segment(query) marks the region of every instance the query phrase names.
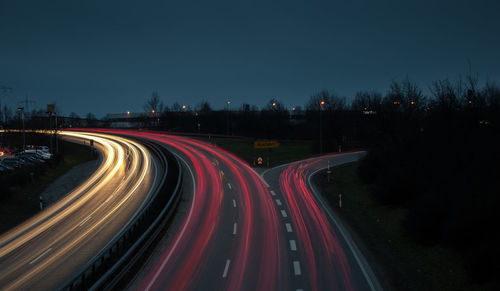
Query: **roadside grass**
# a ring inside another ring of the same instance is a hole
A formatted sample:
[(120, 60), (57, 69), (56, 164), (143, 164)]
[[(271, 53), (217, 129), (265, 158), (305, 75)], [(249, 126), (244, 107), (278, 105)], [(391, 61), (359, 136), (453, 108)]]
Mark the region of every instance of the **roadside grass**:
[(263, 161), (263, 165), (260, 167), (268, 167), (267, 162), (269, 158), (269, 166), (271, 167), (290, 162), (302, 159), (307, 158), (313, 155), (313, 142), (306, 140), (288, 140), (280, 141), (280, 145), (276, 148), (270, 149), (257, 149), (253, 148), (254, 139), (250, 138), (217, 138), (216, 140), (212, 139), (211, 142), (222, 148), (231, 152), (243, 159), (253, 166), (259, 166), (256, 161), (258, 157), (262, 157)]
[(0, 198), (0, 234), (12, 228), (40, 211), (39, 204), (39, 194), (50, 184), (73, 167), (77, 165), (91, 160), (95, 158), (91, 155), (88, 147), (83, 145), (60, 140), (59, 143), (60, 148), (61, 162), (51, 168), (50, 166), (38, 165), (38, 167), (46, 167), (46, 169), (37, 177), (23, 185), (15, 187), (10, 195)]
[[(350, 229), (354, 230), (355, 237), (359, 238), (361, 248), (367, 251), (367, 256), (379, 279), (382, 283), (387, 282), (390, 289), (399, 290), (480, 290), (479, 286), (472, 285), (467, 279), (461, 258), (451, 249), (441, 246), (423, 246), (412, 241), (406, 234), (401, 225), (406, 213), (404, 209), (395, 209), (384, 206), (373, 200), (370, 194), (372, 186), (362, 182), (357, 174), (358, 162), (338, 166), (333, 169), (333, 182), (328, 182), (326, 170), (321, 172), (313, 178), (315, 184), (339, 216)], [(338, 193), (342, 193), (342, 209), (338, 208)]]

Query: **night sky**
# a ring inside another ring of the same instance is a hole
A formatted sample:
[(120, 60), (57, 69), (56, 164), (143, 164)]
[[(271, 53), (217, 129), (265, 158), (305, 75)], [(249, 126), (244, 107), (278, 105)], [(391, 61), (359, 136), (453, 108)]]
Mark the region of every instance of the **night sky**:
[(229, 97), (233, 109), (245, 102), (261, 106), (274, 97), (284, 102), (287, 107), (305, 104), (310, 95), (322, 89), (327, 89), (351, 99), (357, 91), (374, 89), (384, 93), (390, 82), (408, 77), (426, 90), (432, 80), (447, 78), (454, 79), (468, 72), (469, 60), (473, 71), (480, 74), (481, 82), (488, 80), (500, 83), (500, 1), (396, 1), (237, 1), (24, 1), (0, 0), (0, 86), (12, 87), (12, 92), (0, 93), (0, 102), (18, 107), (27, 96), (30, 108), (41, 108), (54, 101), (65, 116), (74, 111), (83, 117), (89, 111), (100, 117), (108, 113), (143, 110), (143, 105), (153, 91), (158, 91), (162, 101), (169, 106), (176, 101), (193, 107), (205, 99), (215, 108), (222, 108)]

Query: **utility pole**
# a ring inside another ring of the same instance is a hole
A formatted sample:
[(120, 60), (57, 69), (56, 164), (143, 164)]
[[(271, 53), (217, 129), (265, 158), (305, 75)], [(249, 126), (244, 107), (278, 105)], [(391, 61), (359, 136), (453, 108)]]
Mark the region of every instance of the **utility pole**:
[(23, 135), (23, 150), (26, 149), (26, 136), (25, 132), (24, 115), (24, 108), (22, 107), (17, 108), (18, 111), (20, 111), (22, 121)]

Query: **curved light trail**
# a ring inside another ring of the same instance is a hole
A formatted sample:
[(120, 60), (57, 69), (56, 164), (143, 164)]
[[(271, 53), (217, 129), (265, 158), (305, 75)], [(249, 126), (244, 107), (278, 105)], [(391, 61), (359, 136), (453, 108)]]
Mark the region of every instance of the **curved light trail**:
[(248, 164), (230, 153), (205, 142), (189, 138), (154, 132), (126, 130), (94, 130), (100, 132), (142, 138), (162, 144), (179, 158), (190, 177), (184, 177), (185, 189), (189, 198), (187, 210), (178, 213), (179, 224), (162, 242), (143, 270), (128, 288), (135, 290), (368, 290), (379, 290), (378, 285), (371, 284), (364, 274), (364, 265), (357, 263), (357, 253), (353, 253), (342, 235), (338, 236), (338, 227), (332, 221), (324, 207), (313, 194), (308, 179), (314, 171), (325, 165), (328, 158), (339, 163), (357, 159), (361, 154), (344, 155), (332, 157), (311, 159), (271, 169), (262, 179)]
[(229, 153), (208, 143), (189, 138), (152, 132), (112, 130), (98, 130), (103, 132), (144, 138), (162, 143), (182, 159), (185, 166), (193, 172), (194, 190), (189, 211), (183, 219), (182, 226), (170, 243), (155, 260), (150, 272), (142, 277), (135, 287), (142, 290), (186, 290), (201, 289), (224, 290), (275, 290), (286, 289), (288, 282), (283, 275), (282, 264), (286, 257), (286, 242), (284, 238), (285, 230), (279, 224), (279, 215), (268, 189), (254, 170), (248, 164)]
[[(301, 255), (301, 262), (303, 267), (307, 272), (305, 285), (311, 290), (382, 290), (370, 268), (348, 234), (323, 201), (310, 182), (312, 176), (329, 165), (334, 166), (358, 160), (363, 156), (365, 152), (355, 152), (353, 153), (328, 155), (296, 162), (272, 169), (278, 182), (280, 191), (290, 212), (293, 227), (296, 231), (297, 243), (297, 248)], [(268, 176), (272, 173), (264, 173), (263, 177)]]
[(41, 289), (54, 289), (70, 277), (99, 251), (122, 229), (153, 193), (157, 178), (161, 170), (147, 148), (141, 144), (126, 138), (96, 133), (74, 132), (60, 132), (69, 139), (84, 140), (92, 139), (103, 154), (103, 162), (97, 171), (86, 181), (62, 199), (25, 222), (0, 236), (0, 287), (4, 290), (12, 290), (32, 288)]

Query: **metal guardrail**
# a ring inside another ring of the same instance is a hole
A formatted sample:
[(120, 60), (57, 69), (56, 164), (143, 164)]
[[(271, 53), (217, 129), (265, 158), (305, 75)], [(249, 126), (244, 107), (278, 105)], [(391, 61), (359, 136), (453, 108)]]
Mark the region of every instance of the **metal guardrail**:
[(155, 152), (162, 161), (167, 165), (166, 172), (155, 195), (129, 223), (92, 259), (76, 274), (62, 285), (58, 290), (98, 290), (102, 289), (120, 273), (133, 260), (135, 255), (147, 246), (156, 233), (155, 231), (161, 223), (169, 218), (173, 213), (181, 195), (181, 188), (183, 175), (181, 165), (178, 159), (164, 148), (161, 148), (151, 143), (142, 141), (151, 149)]

